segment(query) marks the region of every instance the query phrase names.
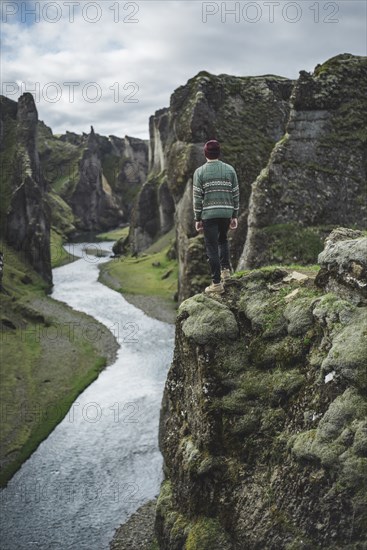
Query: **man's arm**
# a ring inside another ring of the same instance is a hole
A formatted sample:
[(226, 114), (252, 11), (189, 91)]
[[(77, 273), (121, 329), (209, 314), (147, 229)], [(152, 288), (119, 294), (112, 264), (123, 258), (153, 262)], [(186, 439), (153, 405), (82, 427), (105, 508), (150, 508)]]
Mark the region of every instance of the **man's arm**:
[(203, 205), (203, 197), (204, 193), (203, 192), (201, 179), (197, 169), (194, 173), (193, 184), (193, 199), (194, 217), (196, 222), (202, 221), (201, 220)]
[(234, 207), (232, 216), (233, 220), (238, 218), (239, 208), (239, 187), (237, 177), (235, 170), (233, 170), (232, 179), (232, 191), (233, 207)]

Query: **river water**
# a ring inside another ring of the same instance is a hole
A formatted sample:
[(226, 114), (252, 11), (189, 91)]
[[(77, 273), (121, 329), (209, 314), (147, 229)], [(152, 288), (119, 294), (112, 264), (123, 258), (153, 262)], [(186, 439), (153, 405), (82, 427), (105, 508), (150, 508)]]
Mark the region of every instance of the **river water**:
[[(41, 444), (1, 492), (2, 509), (0, 542), (2, 550), (50, 549), (65, 550), (108, 550), (115, 529), (122, 523), (142, 504), (157, 495), (162, 476), (162, 458), (158, 449), (158, 430), (160, 405), (166, 376), (172, 357), (174, 338), (174, 326), (147, 317), (143, 312), (127, 302), (121, 295), (98, 282), (98, 264), (109, 260), (83, 253), (83, 244), (74, 244), (71, 251), (81, 259), (53, 271), (54, 288), (52, 297), (92, 316), (109, 328), (118, 339), (120, 347), (115, 363), (104, 369), (96, 380), (79, 395), (63, 420)], [(110, 249), (110, 243), (97, 243), (96, 248)]]

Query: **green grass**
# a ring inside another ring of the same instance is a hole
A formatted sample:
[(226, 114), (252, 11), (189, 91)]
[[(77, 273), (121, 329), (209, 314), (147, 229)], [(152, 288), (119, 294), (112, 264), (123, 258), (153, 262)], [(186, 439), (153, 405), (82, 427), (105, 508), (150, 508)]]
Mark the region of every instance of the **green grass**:
[(233, 275), (234, 278), (240, 278), (245, 275), (247, 275), (255, 271), (267, 272), (276, 269), (280, 269), (290, 271), (297, 271), (312, 277), (320, 270), (320, 266), (318, 264), (310, 265), (304, 266), (306, 265), (294, 264), (285, 264), (283, 265), (275, 264), (273, 265), (268, 265), (257, 269), (236, 271)]
[[(129, 258), (114, 260), (101, 266), (101, 273), (106, 273), (121, 283), (119, 290), (121, 293), (151, 296), (158, 296), (171, 299), (177, 289), (178, 271), (177, 260), (168, 260), (166, 255), (169, 246), (158, 252), (137, 258)], [(161, 277), (170, 270), (173, 270), (168, 277), (164, 279)], [(160, 263), (159, 267), (154, 267), (152, 263)]]
[[(0, 293), (0, 339), (1, 343), (0, 364), (0, 397), (3, 409), (0, 434), (2, 469), (0, 473), (0, 485), (4, 486), (14, 473), (65, 415), (78, 394), (96, 378), (107, 362), (97, 344), (87, 341), (82, 328), (88, 323), (96, 322), (87, 315), (74, 311), (66, 305), (45, 296), (47, 285), (23, 258), (21, 254), (12, 250), (5, 243), (1, 243), (4, 254), (4, 267), (3, 284), (4, 292)], [(70, 333), (70, 322), (74, 328), (74, 333)]]
[(112, 230), (108, 232), (101, 233), (96, 236), (97, 241), (115, 241), (119, 240), (119, 239), (127, 236), (129, 232), (129, 227), (127, 226), (123, 228), (118, 228), (114, 230)]
[(64, 249), (63, 245), (64, 241), (62, 235), (59, 234), (55, 229), (51, 229), (50, 236), (51, 261), (52, 268), (58, 267), (64, 265), (73, 261), (77, 260), (78, 258), (70, 254)]
[[(169, 260), (167, 257), (167, 251), (171, 248), (175, 233), (174, 228), (156, 241), (137, 258), (129, 256), (115, 259), (100, 266), (101, 278), (107, 285), (110, 277), (114, 280), (113, 288), (117, 289), (124, 294), (128, 294), (150, 296), (156, 296), (171, 300), (173, 295), (177, 291), (178, 271), (178, 264), (177, 260)], [(161, 277), (170, 272), (166, 279)], [(109, 234), (100, 234), (99, 237)], [(160, 264), (158, 267), (152, 264)], [(118, 284), (122, 285), (118, 288)]]

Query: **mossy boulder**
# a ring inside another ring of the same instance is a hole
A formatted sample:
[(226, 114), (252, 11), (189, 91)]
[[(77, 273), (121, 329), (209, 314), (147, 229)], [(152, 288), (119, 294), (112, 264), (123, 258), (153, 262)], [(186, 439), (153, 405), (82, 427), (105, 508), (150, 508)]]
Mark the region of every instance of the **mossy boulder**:
[[(354, 390), (350, 388), (332, 402), (319, 423), (318, 428), (302, 433), (295, 437), (292, 447), (292, 452), (297, 459), (319, 463), (324, 467), (341, 472), (340, 481), (350, 488), (356, 488), (360, 482), (366, 485), (366, 480), (361, 474), (366, 473), (367, 461), (365, 455), (365, 433), (367, 408), (366, 401)], [(350, 469), (352, 462), (357, 467), (353, 479), (353, 483), (348, 483), (344, 476), (350, 477)], [(356, 433), (358, 437), (354, 446), (354, 440)], [(358, 484), (354, 483), (358, 478)]]
[(334, 371), (337, 377), (344, 381), (354, 385), (362, 391), (367, 391), (367, 347), (366, 343), (367, 329), (367, 312), (365, 308), (362, 309), (356, 309), (349, 323), (341, 329), (332, 341), (332, 346), (323, 362), (322, 361), (321, 370), (323, 376)]
[(185, 300), (181, 305), (178, 311), (178, 316), (183, 319), (182, 324), (182, 330), (185, 336), (191, 339), (198, 344), (215, 344), (236, 339), (238, 335), (238, 326), (234, 315), (228, 307), (214, 299), (201, 294)]
[(172, 505), (175, 515), (168, 512), (157, 524), (157, 537), (162, 549), (177, 548), (175, 533), (180, 532), (182, 548), (216, 548), (217, 543), (231, 550), (246, 548), (328, 548), (362, 548), (367, 535), (367, 446), (366, 355), (364, 341), (366, 329), (366, 307), (315, 286), (309, 269), (307, 277), (297, 277), (278, 268), (268, 267), (239, 275), (227, 284), (225, 294), (215, 298), (201, 294), (182, 302), (177, 319), (174, 359), (168, 374), (162, 405), (160, 432), (160, 445), (164, 460), (164, 472), (171, 485)]

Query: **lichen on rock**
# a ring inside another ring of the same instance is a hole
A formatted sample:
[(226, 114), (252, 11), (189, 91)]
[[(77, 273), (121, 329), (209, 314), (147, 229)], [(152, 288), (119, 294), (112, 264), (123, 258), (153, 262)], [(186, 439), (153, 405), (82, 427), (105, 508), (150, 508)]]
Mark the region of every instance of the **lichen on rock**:
[(182, 325), (182, 330), (185, 336), (200, 344), (216, 343), (237, 338), (238, 334), (238, 327), (235, 317), (229, 308), (225, 305), (213, 299), (201, 294), (188, 299), (182, 303), (179, 309), (178, 316), (184, 318)]
[[(174, 359), (168, 374), (162, 405), (160, 432), (160, 446), (164, 459), (165, 482), (162, 488), (162, 500), (166, 492), (166, 483), (170, 486), (169, 506), (158, 508), (155, 533), (161, 550), (178, 550), (192, 548), (206, 550), (223, 547), (229, 550), (272, 548), (288, 550), (302, 548), (351, 549), (363, 548), (367, 534), (367, 466), (366, 333), (366, 307), (364, 303), (335, 293), (316, 285), (311, 277), (300, 278), (277, 268), (266, 268), (241, 275), (227, 284), (225, 294), (215, 299), (199, 294), (182, 303), (176, 322), (176, 339)], [(341, 273), (348, 269), (348, 262), (344, 262)]]

